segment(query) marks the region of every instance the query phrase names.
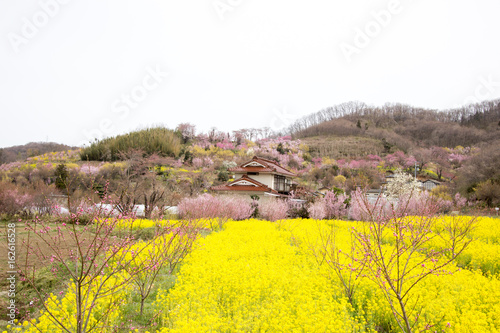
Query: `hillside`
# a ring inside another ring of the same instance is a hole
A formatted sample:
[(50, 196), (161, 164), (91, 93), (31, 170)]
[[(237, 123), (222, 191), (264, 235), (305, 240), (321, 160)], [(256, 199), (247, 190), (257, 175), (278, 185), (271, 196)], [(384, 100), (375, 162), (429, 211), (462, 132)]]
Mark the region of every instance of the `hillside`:
[(21, 161), (27, 159), (27, 158), (45, 154), (46, 153), (53, 152), (68, 151), (66, 150), (76, 149), (76, 147), (72, 147), (67, 145), (51, 142), (31, 142), (27, 144), (3, 148), (0, 149), (0, 164), (8, 163), (17, 161)]
[(316, 158), (321, 157), (327, 157), (335, 159), (350, 158), (355, 158), (360, 156), (375, 155), (383, 155), (386, 151), (382, 141), (376, 139), (358, 136), (321, 135), (321, 136), (307, 137), (301, 140), (305, 144), (309, 147), (309, 152), (311, 156)]
[[(467, 106), (463, 108), (441, 111), (425, 109), (399, 104), (387, 104), (381, 107), (376, 107), (357, 102), (350, 102), (327, 108), (298, 120), (286, 129), (283, 134), (287, 134), (311, 144), (311, 149), (332, 157), (362, 156), (369, 152), (388, 153), (400, 150), (407, 152), (411, 152), (421, 147), (430, 147), (435, 146), (452, 148), (458, 146), (476, 146), (487, 143), (497, 145), (500, 141), (500, 99)], [(317, 139), (322, 136), (329, 139)]]
[[(269, 129), (240, 129), (229, 133), (212, 129), (207, 133), (197, 133), (195, 125), (181, 123), (175, 130), (157, 127), (96, 141), (89, 147), (79, 150), (29, 157), (23, 162), (8, 163), (0, 166), (0, 176), (8, 193), (20, 193), (33, 200), (43, 193), (70, 193), (76, 202), (97, 189), (102, 192), (106, 188), (111, 196), (125, 208), (136, 204), (173, 206), (185, 198), (208, 192), (210, 188), (230, 181), (234, 176), (229, 169), (256, 156), (272, 160), (296, 174), (295, 184), (300, 188), (313, 191), (324, 187), (340, 189), (349, 194), (359, 188), (380, 189), (385, 182), (387, 174), (402, 169), (422, 180), (432, 180), (443, 186), (438, 194), (449, 202), (459, 193), (481, 205), (493, 207), (500, 203), (500, 151), (499, 100), (474, 106), (468, 112), (424, 110), (401, 105), (387, 105), (381, 108), (369, 107), (361, 103), (346, 103), (301, 119), (287, 129), (293, 136), (270, 135)], [(39, 147), (27, 145), (23, 147), (26, 154), (34, 154), (28, 147)], [(58, 185), (56, 180), (67, 181), (66, 187)]]
[(143, 152), (145, 157), (153, 154), (157, 154), (161, 156), (176, 156), (180, 153), (181, 145), (181, 139), (175, 132), (169, 129), (160, 127), (156, 127), (133, 132), (126, 134), (108, 138), (100, 141), (93, 142), (89, 147), (85, 148), (81, 151), (80, 156), (83, 161), (112, 161), (121, 160), (125, 158), (124, 154), (128, 154), (131, 150), (139, 150)]

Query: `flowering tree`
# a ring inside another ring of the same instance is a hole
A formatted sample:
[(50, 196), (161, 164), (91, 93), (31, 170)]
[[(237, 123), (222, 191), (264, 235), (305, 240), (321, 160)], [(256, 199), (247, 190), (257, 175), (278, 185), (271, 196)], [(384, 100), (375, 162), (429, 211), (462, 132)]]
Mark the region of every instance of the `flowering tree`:
[(203, 165), (203, 159), (198, 157), (194, 157), (196, 158), (193, 158), (192, 163), (193, 167), (194, 167), (198, 169), (202, 167)]
[(317, 200), (317, 201), (313, 203), (308, 207), (308, 211), (310, 218), (320, 220), (325, 218), (326, 214), (326, 208), (324, 204), (321, 200)]
[(357, 190), (351, 193), (351, 198), (349, 210), (349, 217), (355, 220), (360, 221), (367, 221), (374, 216), (388, 216), (390, 208), (390, 203), (385, 196), (379, 196), (374, 202), (367, 199), (365, 193), (359, 187)]
[(258, 210), (260, 217), (266, 220), (271, 221), (275, 221), (287, 218), (289, 207), (288, 202), (278, 199), (270, 198), (268, 199), (259, 201), (258, 206)]
[(28, 205), (31, 201), (31, 195), (27, 193), (23, 193), (13, 184), (9, 182), (0, 182), (0, 213), (9, 215), (14, 216), (12, 215), (23, 213)]
[(200, 219), (204, 218), (211, 219), (211, 223), (218, 220), (217, 225), (212, 225), (212, 229), (221, 228), (228, 219), (241, 220), (249, 218), (254, 211), (254, 207), (249, 200), (241, 196), (216, 196), (208, 194), (204, 194), (194, 198), (186, 198), (181, 201), (178, 206), (180, 217), (188, 219)]
[(331, 219), (336, 218), (340, 218), (347, 215), (347, 200), (350, 198), (344, 193), (340, 193), (336, 194), (336, 193), (332, 191), (328, 191), (323, 199), (325, 205), (326, 211), (326, 218)]
[(153, 241), (141, 241), (134, 244), (131, 248), (127, 249), (126, 262), (131, 261), (128, 271), (134, 272), (131, 276), (131, 280), (140, 294), (140, 315), (142, 315), (144, 310), (144, 303), (150, 294), (156, 280), (158, 276), (164, 268), (168, 269), (168, 273), (172, 273), (175, 268), (184, 258), (190, 250), (194, 241), (198, 235), (197, 230), (181, 222), (181, 225), (175, 226), (168, 226), (158, 229)]
[[(465, 220), (448, 222), (442, 222), (434, 216), (440, 208), (430, 196), (424, 196), (419, 207), (420, 216), (407, 217), (406, 211), (410, 205), (411, 197), (401, 197), (398, 206), (391, 206), (391, 213), (387, 216), (378, 213), (377, 207), (371, 208), (366, 197), (363, 202), (366, 206), (365, 210), (370, 214), (370, 219), (364, 226), (353, 230), (357, 246), (362, 253), (363, 266), (366, 272), (366, 276), (377, 284), (389, 303), (396, 321), (403, 332), (412, 332), (419, 321), (421, 309), (418, 303), (418, 299), (413, 298), (412, 289), (428, 276), (450, 273), (444, 268), (449, 264), (464, 250), (471, 241), (467, 236), (471, 229), (474, 222), (474, 217)], [(433, 240), (439, 236), (445, 238), (447, 245), (439, 249), (430, 246)], [(432, 323), (426, 323), (426, 329), (432, 328)], [(443, 229), (442, 233), (436, 232)]]
[(325, 195), (325, 197), (318, 200), (309, 207), (308, 211), (311, 217), (315, 219), (327, 219), (340, 218), (343, 216), (347, 215), (347, 201), (349, 198), (345, 193), (337, 194), (332, 191), (328, 191)]
[(437, 176), (438, 174), (438, 180), (442, 179), (443, 172), (451, 166), (448, 152), (444, 148), (440, 147), (432, 147), (431, 149), (431, 153), (432, 159), (435, 165)]
[(340, 281), (343, 287), (345, 295), (351, 304), (353, 304), (354, 294), (360, 282), (361, 276), (363, 278), (366, 262), (358, 258), (361, 258), (359, 245), (355, 240), (351, 232), (351, 240), (348, 249), (343, 252), (337, 238), (338, 231), (336, 225), (333, 223), (324, 227), (320, 227), (318, 240), (319, 244), (311, 244), (310, 247), (317, 261), (320, 265), (325, 264), (333, 271), (335, 275)]
[(196, 130), (195, 125), (193, 125), (189, 123), (182, 123), (177, 126), (176, 131), (177, 131), (181, 134), (183, 142), (186, 143), (194, 138), (196, 134)]
[[(147, 267), (134, 271), (129, 269), (132, 263), (125, 255), (135, 245), (132, 231), (121, 233), (120, 237), (116, 236), (118, 220), (110, 217), (110, 212), (101, 205), (96, 210), (89, 198), (88, 204), (77, 207), (76, 212), (66, 216), (58, 216), (58, 222), (51, 224), (38, 218), (26, 223), (27, 239), (23, 244), (27, 249), (26, 262), (32, 257), (33, 266), (20, 266), (19, 272), (24, 282), (29, 284), (42, 302), (44, 313), (39, 320), (41, 326), (48, 325), (53, 328), (65, 332), (75, 332), (79, 333), (97, 331), (101, 331), (112, 314), (113, 307), (120, 305), (124, 300), (119, 291), (126, 289), (134, 275), (139, 273)], [(68, 293), (61, 302), (54, 294), (48, 294), (37, 282), (37, 273), (40, 265), (45, 265), (48, 263), (53, 274), (63, 274), (71, 279), (68, 288)], [(85, 216), (90, 216), (90, 223), (83, 224)], [(48, 250), (41, 251), (40, 243)], [(32, 321), (33, 326), (38, 327), (36, 321)]]
[(387, 195), (392, 198), (398, 198), (416, 193), (420, 190), (420, 185), (410, 174), (404, 173), (401, 169), (397, 169), (394, 174), (393, 180), (388, 183), (386, 191)]

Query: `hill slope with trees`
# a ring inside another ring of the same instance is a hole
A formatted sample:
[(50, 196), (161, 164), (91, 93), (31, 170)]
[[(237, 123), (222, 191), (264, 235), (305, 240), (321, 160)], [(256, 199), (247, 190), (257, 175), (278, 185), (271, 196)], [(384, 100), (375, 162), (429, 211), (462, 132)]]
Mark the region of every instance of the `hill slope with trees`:
[[(335, 140), (318, 140), (317, 137), (333, 137), (341, 140), (340, 145), (346, 145), (348, 153), (342, 153), (335, 155), (329, 154), (330, 157), (348, 156), (353, 157), (362, 155), (367, 152), (363, 151), (365, 140), (360, 140), (355, 144), (341, 141), (347, 137), (370, 138), (379, 143), (370, 149), (372, 153), (388, 153), (399, 150), (411, 152), (419, 148), (437, 146), (442, 147), (475, 146), (486, 143), (496, 145), (500, 144), (500, 100), (493, 100), (460, 108), (442, 111), (419, 108), (401, 104), (387, 104), (381, 107), (370, 106), (359, 102), (350, 102), (327, 108), (297, 120), (281, 133), (313, 143), (313, 150), (322, 153), (329, 151), (342, 151), (342, 149), (328, 149), (326, 142)], [(309, 141), (308, 138), (317, 138)]]
[(76, 147), (71, 147), (64, 144), (60, 144), (52, 142), (31, 142), (27, 144), (3, 148), (0, 149), (0, 164), (9, 163), (24, 160), (28, 158), (40, 155), (51, 152), (56, 152), (65, 151), (73, 149), (76, 149)]

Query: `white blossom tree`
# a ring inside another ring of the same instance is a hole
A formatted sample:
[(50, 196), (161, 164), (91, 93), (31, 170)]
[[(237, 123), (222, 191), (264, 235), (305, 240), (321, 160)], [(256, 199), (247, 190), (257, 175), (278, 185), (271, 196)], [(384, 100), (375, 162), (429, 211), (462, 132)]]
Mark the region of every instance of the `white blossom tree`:
[(415, 195), (420, 191), (420, 185), (418, 181), (411, 175), (404, 172), (400, 169), (396, 169), (393, 180), (387, 184), (386, 194), (390, 198), (394, 198), (394, 199), (408, 196)]

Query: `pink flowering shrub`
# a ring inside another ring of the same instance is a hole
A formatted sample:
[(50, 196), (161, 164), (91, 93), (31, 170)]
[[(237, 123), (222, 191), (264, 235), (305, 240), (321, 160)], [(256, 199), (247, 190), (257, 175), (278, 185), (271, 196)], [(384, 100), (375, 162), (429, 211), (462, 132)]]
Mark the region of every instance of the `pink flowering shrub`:
[(214, 163), (214, 162), (211, 158), (207, 157), (206, 156), (203, 160), (203, 167), (209, 167), (213, 165)]
[[(97, 175), (100, 171), (100, 166), (93, 165), (89, 163), (84, 163), (80, 168), (80, 172), (81, 172), (88, 175), (93, 175), (91, 176)], [(101, 164), (102, 166), (102, 163)]]
[(467, 200), (466, 198), (461, 196), (460, 193), (456, 193), (454, 197), (454, 205), (458, 210), (462, 209), (467, 206)]
[(322, 164), (322, 158), (320, 157), (316, 157), (318, 158), (313, 158), (312, 161), (313, 162), (315, 167), (320, 167)]
[(203, 165), (203, 159), (198, 157), (192, 159), (192, 163), (193, 167), (197, 168), (197, 169), (202, 167)]
[(311, 218), (316, 219), (329, 219), (340, 218), (347, 215), (348, 211), (346, 203), (349, 197), (345, 194), (340, 194), (336, 195), (333, 191), (328, 191), (325, 196), (326, 197), (321, 198), (311, 205), (308, 209), (309, 214)]
[(256, 155), (275, 160), (281, 165), (285, 167), (295, 168), (299, 169), (303, 167), (302, 165), (304, 161), (303, 153), (304, 153), (300, 146), (302, 144), (300, 140), (291, 140), (290, 135), (273, 139), (268, 138), (256, 141), (257, 145), (258, 146), (252, 147), (252, 152)]
[(330, 219), (337, 218), (347, 215), (347, 211), (346, 202), (348, 200), (348, 196), (345, 194), (340, 194), (336, 195), (333, 191), (328, 191), (323, 199), (326, 211), (326, 218)]
[(383, 159), (381, 157), (377, 155), (370, 154), (366, 156), (368, 157), (367, 158), (372, 161), (375, 161), (379, 162)]
[(219, 148), (225, 150), (231, 150), (235, 149), (235, 148), (234, 144), (226, 139), (225, 139), (221, 142), (219, 142), (215, 145)]
[(20, 162), (10, 162), (12, 163), (8, 163), (0, 165), (0, 171), (10, 171), (12, 169), (18, 168), (22, 165), (21, 164)]
[(349, 167), (347, 168), (353, 169), (357, 169), (361, 168), (362, 164), (362, 161), (353, 160), (351, 161), (347, 164), (345, 164)]
[(406, 158), (404, 152), (400, 151), (396, 151), (395, 153), (387, 155), (385, 158), (385, 160), (388, 166), (393, 167), (397, 167), (404, 166)]
[(251, 203), (247, 198), (240, 196), (216, 196), (208, 194), (204, 194), (194, 198), (186, 198), (181, 201), (178, 206), (179, 214), (181, 218), (191, 219), (212, 218), (217, 218), (239, 220), (243, 220), (249, 218), (252, 214), (254, 210)]
[(32, 196), (26, 193), (22, 193), (14, 184), (3, 182), (0, 187), (0, 213), (4, 214), (11, 215), (19, 214), (25, 212), (29, 205), (32, 200)]
[(278, 199), (270, 198), (263, 200), (259, 201), (258, 205), (258, 209), (259, 215), (262, 219), (270, 221), (275, 221), (287, 218), (288, 212), (289, 207), (286, 201)]
[(181, 160), (182, 159), (178, 159), (176, 160), (172, 163), (172, 165), (173, 167), (178, 168), (182, 167), (183, 163)]
[(310, 218), (319, 220), (324, 219), (325, 219), (326, 215), (326, 208), (324, 202), (321, 200), (317, 200), (309, 206), (308, 211)]
[(417, 161), (414, 156), (410, 156), (406, 158), (404, 162), (404, 167), (409, 168), (414, 166)]
[(400, 196), (396, 198), (387, 198), (384, 196), (380, 196), (376, 199), (371, 199), (367, 198), (364, 192), (359, 189), (351, 194), (349, 215), (352, 219), (362, 221), (369, 221), (406, 216), (422, 216), (431, 215), (436, 212), (449, 210), (451, 202), (432, 196), (426, 191), (417, 191)]
[(195, 146), (198, 146), (204, 149), (206, 149), (210, 148), (211, 144), (209, 139), (207, 135), (203, 133), (202, 133), (196, 136), (196, 142), (197, 142)]
[(280, 165), (284, 166), (288, 166), (288, 165), (290, 161), (290, 155), (286, 154), (280, 155), (282, 154), (278, 155), (279, 163)]
[(460, 165), (465, 161), (471, 157), (464, 155), (456, 153), (451, 153), (448, 158), (449, 158), (450, 162), (454, 163), (456, 165)]

